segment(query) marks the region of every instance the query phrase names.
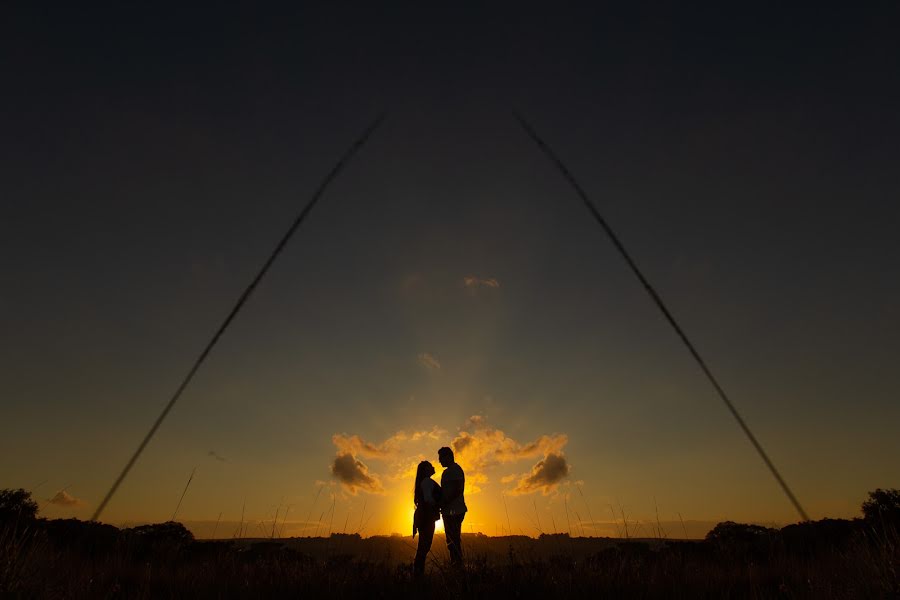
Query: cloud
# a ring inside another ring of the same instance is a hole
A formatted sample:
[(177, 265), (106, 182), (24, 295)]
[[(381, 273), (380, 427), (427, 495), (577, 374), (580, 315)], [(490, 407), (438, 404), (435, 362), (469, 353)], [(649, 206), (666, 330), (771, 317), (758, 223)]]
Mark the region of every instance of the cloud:
[(519, 459), (554, 453), (559, 453), (569, 440), (566, 434), (554, 434), (552, 435), (543, 435), (534, 441), (523, 445), (508, 446), (498, 449), (498, 453), (502, 462), (506, 462)]
[(216, 452), (213, 450), (209, 450), (208, 452), (208, 456), (209, 456), (220, 462), (227, 462), (226, 458), (220, 455)]
[(483, 416), (476, 415), (469, 418), (457, 437), (450, 444), (460, 462), (474, 468), (481, 469), (498, 464), (513, 462), (526, 458), (531, 458), (552, 453), (560, 453), (568, 441), (568, 436), (564, 434), (543, 435), (533, 441), (523, 444), (508, 436), (504, 432), (489, 425)]
[(370, 473), (368, 467), (349, 453), (342, 453), (337, 455), (331, 467), (332, 474), (344, 487), (349, 493), (356, 495), (360, 490), (372, 493), (383, 493), (384, 489), (377, 475)]
[(417, 357), (420, 364), (424, 366), (428, 369), (434, 371), (441, 369), (441, 364), (435, 356), (429, 353), (425, 352), (426, 353), (420, 353)]
[(360, 455), (371, 458), (385, 457), (390, 455), (396, 451), (396, 436), (389, 438), (380, 444), (375, 444), (366, 441), (357, 435), (348, 436), (347, 434), (333, 434), (332, 441), (337, 448), (340, 454), (349, 454), (355, 456)]
[[(550, 494), (569, 473), (570, 467), (563, 451), (568, 442), (568, 435), (558, 433), (541, 435), (534, 440), (521, 442), (507, 435), (504, 431), (492, 426), (483, 415), (474, 415), (467, 419), (449, 445), (453, 448), (457, 462), (461, 464), (466, 473), (466, 494), (477, 494), (488, 482), (491, 469), (529, 459), (539, 459), (528, 473), (511, 475), (501, 479), (502, 483), (513, 486), (511, 494), (525, 494), (539, 491)], [(346, 490), (355, 495), (360, 490), (370, 493), (383, 493), (382, 478), (378, 473), (371, 471), (365, 461), (377, 461), (387, 469), (382, 474), (389, 483), (413, 477), (419, 461), (428, 459), (423, 453), (426, 445), (433, 443), (433, 447), (425, 454), (430, 455), (446, 440), (447, 432), (436, 426), (429, 430), (411, 431), (399, 431), (380, 442), (368, 441), (358, 435), (334, 434), (331, 439), (337, 451), (331, 470), (332, 475)]]
[[(512, 463), (529, 458), (542, 457), (541, 461), (533, 467), (530, 474), (505, 477), (500, 482), (510, 483), (516, 479), (520, 480), (515, 489), (519, 493), (529, 493), (522, 490), (537, 491), (543, 487), (539, 484), (556, 471), (552, 470), (559, 467), (559, 458), (565, 465), (565, 474), (568, 474), (568, 465), (565, 461), (562, 451), (568, 442), (568, 436), (564, 434), (542, 435), (533, 441), (522, 443), (508, 436), (502, 430), (492, 427), (482, 415), (474, 415), (467, 420), (457, 436), (451, 443), (457, 461), (467, 470), (467, 493), (471, 482), (472, 493), (477, 493), (488, 480), (486, 470), (498, 465)], [(545, 490), (555, 489), (556, 481), (542, 485)], [(522, 484), (522, 481), (535, 476), (536, 470), (541, 471), (531, 483)]]
[[(403, 457), (403, 444), (420, 442), (424, 440), (432, 441), (440, 439), (446, 435), (446, 431), (436, 426), (429, 430), (413, 431), (409, 432), (400, 430), (380, 443), (369, 442), (358, 435), (336, 434), (332, 435), (332, 441), (337, 449), (337, 456), (331, 466), (332, 476), (339, 481), (347, 491), (354, 495), (360, 490), (372, 493), (380, 493), (384, 491), (379, 475), (369, 470), (368, 466), (358, 459), (361, 457), (388, 463), (396, 473), (387, 479), (395, 480), (408, 474), (411, 467), (414, 477), (417, 461), (410, 467), (411, 456)], [(424, 459), (420, 455), (418, 460)]]
[(359, 455), (369, 458), (383, 459), (397, 456), (400, 451), (400, 447), (405, 441), (416, 442), (425, 439), (437, 440), (447, 433), (436, 425), (430, 430), (408, 432), (404, 431), (399, 431), (380, 443), (374, 443), (366, 441), (358, 435), (336, 434), (332, 435), (332, 441), (339, 453), (351, 454), (355, 456)]
[(495, 278), (482, 278), (474, 276), (464, 276), (462, 282), (464, 287), (471, 289), (485, 288), (498, 289), (500, 285), (499, 281)]
[(487, 424), (486, 418), (482, 415), (471, 415), (465, 422), (461, 430), (465, 430), (474, 429), (480, 427), (486, 426)]
[(423, 431), (416, 431), (409, 435), (409, 439), (414, 442), (424, 439), (438, 440), (446, 434), (446, 431), (435, 425), (431, 430)]
[(555, 453), (550, 453), (532, 467), (531, 472), (520, 477), (516, 486), (509, 494), (516, 495), (528, 494), (540, 491), (546, 496), (557, 488), (560, 482), (570, 474), (570, 467), (564, 455)]
[(425, 456), (421, 454), (407, 458), (404, 462), (398, 465), (394, 474), (389, 476), (389, 479), (394, 481), (411, 480), (416, 476), (418, 465), (422, 460), (427, 460)]
[(72, 507), (72, 508), (84, 506), (85, 504), (82, 500), (75, 497), (70, 494), (65, 490), (60, 490), (51, 498), (47, 500), (48, 503), (65, 507)]
[(470, 471), (465, 474), (466, 480), (466, 486), (465, 493), (471, 495), (481, 492), (484, 486), (489, 482), (489, 478), (484, 472), (478, 471)]

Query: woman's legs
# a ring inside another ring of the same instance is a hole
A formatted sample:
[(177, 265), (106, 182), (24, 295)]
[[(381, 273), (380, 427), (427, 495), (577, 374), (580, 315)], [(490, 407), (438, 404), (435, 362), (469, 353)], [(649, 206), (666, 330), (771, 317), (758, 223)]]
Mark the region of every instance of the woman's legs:
[(419, 525), (419, 538), (417, 550), (414, 563), (414, 575), (418, 577), (424, 575), (425, 567), (425, 563), (432, 544), (435, 530), (435, 523), (431, 521)]

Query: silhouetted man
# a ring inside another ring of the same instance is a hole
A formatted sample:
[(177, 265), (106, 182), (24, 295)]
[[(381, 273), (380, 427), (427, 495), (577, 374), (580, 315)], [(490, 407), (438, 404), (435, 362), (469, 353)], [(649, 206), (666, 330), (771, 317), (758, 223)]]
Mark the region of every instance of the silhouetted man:
[(450, 554), (451, 564), (458, 567), (462, 567), (462, 558), (461, 539), (462, 525), (467, 509), (464, 499), (465, 477), (462, 468), (455, 462), (453, 451), (448, 447), (441, 447), (438, 452), (439, 462), (445, 469), (441, 476), (441, 487), (442, 491), (441, 510), (448, 549)]

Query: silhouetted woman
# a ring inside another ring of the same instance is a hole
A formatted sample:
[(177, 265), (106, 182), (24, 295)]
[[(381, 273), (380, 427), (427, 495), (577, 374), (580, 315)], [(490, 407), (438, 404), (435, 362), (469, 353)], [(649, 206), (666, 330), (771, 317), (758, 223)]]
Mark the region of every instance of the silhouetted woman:
[(414, 488), (414, 503), (415, 507), (413, 527), (413, 537), (419, 532), (419, 540), (414, 563), (414, 575), (418, 577), (423, 575), (425, 570), (425, 562), (431, 547), (435, 530), (435, 522), (440, 518), (439, 505), (441, 493), (441, 487), (430, 478), (436, 471), (429, 461), (423, 461), (418, 464)]

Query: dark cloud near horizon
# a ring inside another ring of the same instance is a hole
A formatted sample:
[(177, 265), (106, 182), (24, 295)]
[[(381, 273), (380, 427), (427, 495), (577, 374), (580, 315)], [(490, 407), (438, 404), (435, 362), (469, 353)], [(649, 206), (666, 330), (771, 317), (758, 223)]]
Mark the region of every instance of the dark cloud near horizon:
[(350, 453), (341, 453), (336, 456), (331, 467), (331, 473), (349, 492), (355, 495), (358, 490), (374, 493), (383, 493), (383, 487), (378, 477), (370, 473), (367, 466)]
[(559, 483), (570, 474), (570, 466), (565, 456), (560, 453), (550, 453), (532, 467), (531, 473), (520, 478), (516, 486), (510, 493), (514, 495), (528, 494), (540, 491), (545, 495), (555, 490)]

